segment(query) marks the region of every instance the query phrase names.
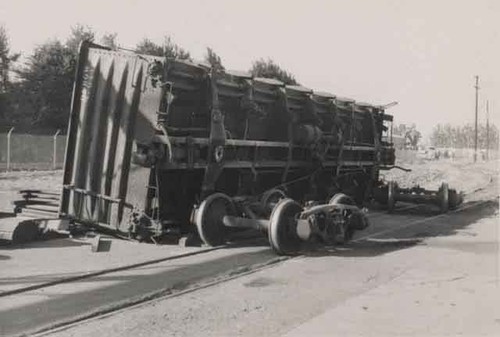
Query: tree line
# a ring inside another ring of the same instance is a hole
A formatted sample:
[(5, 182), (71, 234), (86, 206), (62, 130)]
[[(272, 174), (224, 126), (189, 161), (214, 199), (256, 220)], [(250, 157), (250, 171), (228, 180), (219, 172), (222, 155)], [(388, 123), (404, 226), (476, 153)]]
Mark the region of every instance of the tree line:
[[(466, 124), (462, 126), (454, 126), (450, 124), (439, 124), (434, 127), (430, 138), (431, 144), (437, 147), (452, 148), (474, 148), (475, 136), (475, 128), (473, 124)], [(497, 150), (499, 146), (499, 134), (497, 126), (490, 123), (488, 127), (484, 124), (480, 124), (478, 127), (478, 149), (486, 149), (489, 137), (489, 149), (493, 149)]]
[[(24, 61), (20, 62), (20, 54), (13, 52), (10, 48), (9, 39), (6, 29), (0, 25), (0, 126), (8, 127), (15, 126), (18, 131), (40, 132), (58, 129), (66, 130), (70, 109), (72, 90), (79, 45), (84, 40), (90, 40), (114, 49), (118, 49), (118, 38), (116, 33), (105, 33), (99, 39), (96, 32), (90, 27), (78, 24), (72, 28), (68, 38), (64, 42), (57, 39), (48, 40), (36, 47), (33, 51)], [(167, 34), (161, 43), (157, 43), (145, 38), (138, 42), (134, 48), (136, 52), (155, 56), (175, 58), (192, 61), (190, 53), (172, 40)], [(289, 72), (283, 69), (271, 59), (258, 59), (252, 63), (249, 73), (254, 76), (276, 78), (287, 84), (298, 84), (294, 76)], [(211, 48), (207, 48), (204, 59), (216, 72), (225, 70), (220, 56)]]
[(398, 135), (404, 138), (405, 146), (405, 147), (408, 146), (410, 148), (415, 149), (417, 148), (422, 137), (422, 136), (421, 132), (416, 129), (416, 125), (414, 124), (413, 124), (409, 126), (405, 124), (400, 124), (398, 125), (393, 125), (393, 133), (394, 135)]

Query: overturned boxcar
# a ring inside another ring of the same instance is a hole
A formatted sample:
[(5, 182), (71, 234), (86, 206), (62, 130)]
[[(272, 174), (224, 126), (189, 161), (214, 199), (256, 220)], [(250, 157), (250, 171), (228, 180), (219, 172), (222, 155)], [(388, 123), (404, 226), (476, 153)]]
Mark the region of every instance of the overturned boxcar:
[(64, 169), (64, 182), (59, 214), (76, 222), (119, 232), (141, 239), (168, 233), (197, 233), (206, 244), (217, 245), (225, 243), (226, 233), (233, 227), (247, 227), (261, 229), (268, 233), (271, 244), (278, 253), (294, 253), (303, 241), (316, 237), (328, 241), (339, 237), (347, 241), (354, 230), (363, 229), (367, 224), (358, 206), (372, 196), (372, 191), (379, 183), (379, 171), (394, 165), (394, 149), (386, 136), (388, 123), (393, 117), (384, 113), (384, 107), (367, 104), (298, 86), (291, 86), (274, 79), (252, 77), (244, 73), (218, 72), (203, 64), (112, 50), (85, 41), (81, 46), (74, 88)]

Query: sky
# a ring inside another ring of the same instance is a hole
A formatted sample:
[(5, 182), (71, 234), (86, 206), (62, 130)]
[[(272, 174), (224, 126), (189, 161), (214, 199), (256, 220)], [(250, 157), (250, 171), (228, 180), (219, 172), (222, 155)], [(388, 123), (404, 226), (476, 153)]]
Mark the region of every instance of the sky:
[(290, 0), (172, 0), (0, 0), (0, 23), (8, 32), (12, 50), (28, 56), (35, 46), (52, 38), (65, 39), (74, 25), (78, 23), (92, 27), (98, 34), (117, 33), (119, 46), (131, 49), (144, 37), (160, 43), (166, 34), (189, 52), (196, 59), (202, 59), (208, 46), (221, 56), (225, 68), (235, 70), (248, 70), (255, 59), (270, 58), (294, 75), (303, 86), (375, 104), (385, 104), (396, 100), (399, 104), (387, 111), (395, 116), (395, 123), (415, 124), (426, 136), (437, 123), (451, 123), (457, 125), (473, 122), (475, 101), (474, 76), (479, 75), (479, 122), (484, 124), (486, 100), (489, 101), (491, 120), (500, 126), (500, 1), (494, 0)]

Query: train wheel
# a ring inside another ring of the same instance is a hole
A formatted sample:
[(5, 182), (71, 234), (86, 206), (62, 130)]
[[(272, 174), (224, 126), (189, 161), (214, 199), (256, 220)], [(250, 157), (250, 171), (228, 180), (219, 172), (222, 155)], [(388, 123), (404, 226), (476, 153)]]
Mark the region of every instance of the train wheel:
[(449, 207), (449, 188), (447, 183), (443, 183), (440, 188), (438, 193), (440, 209), (442, 213), (446, 213), (448, 211)]
[[(336, 238), (336, 243), (343, 244), (348, 242), (352, 237), (356, 228), (363, 229), (363, 220), (359, 214), (351, 212), (346, 210), (344, 216), (346, 220), (344, 224)], [(350, 197), (342, 193), (336, 193), (330, 200), (329, 204), (334, 205), (356, 205), (355, 201)]]
[(463, 202), (463, 198), (461, 194), (459, 193), (454, 189), (449, 189), (448, 199), (449, 209), (453, 210), (457, 208)]
[(329, 200), (329, 204), (332, 205), (344, 204), (345, 205), (356, 205), (355, 201), (350, 197), (343, 193), (337, 193)]
[(207, 197), (200, 205), (195, 214), (195, 223), (200, 237), (204, 243), (210, 246), (218, 246), (223, 244), (226, 242), (227, 228), (224, 226), (223, 219), (225, 215), (235, 215), (236, 211), (233, 203), (230, 197), (222, 193), (216, 193)]
[(389, 181), (388, 184), (388, 191), (387, 208), (389, 213), (392, 213), (394, 210), (396, 201), (395, 200), (395, 195), (397, 187), (397, 186), (396, 182), (392, 181)]
[(269, 215), (280, 200), (286, 198), (286, 195), (282, 190), (278, 189), (271, 189), (263, 194), (261, 200), (260, 199), (262, 209), (264, 209)]
[(276, 253), (280, 255), (292, 255), (298, 253), (301, 247), (301, 241), (297, 234), (297, 225), (296, 216), (302, 211), (302, 207), (298, 203), (291, 199), (282, 199), (274, 208), (270, 218), (268, 233), (268, 236), (271, 246)]

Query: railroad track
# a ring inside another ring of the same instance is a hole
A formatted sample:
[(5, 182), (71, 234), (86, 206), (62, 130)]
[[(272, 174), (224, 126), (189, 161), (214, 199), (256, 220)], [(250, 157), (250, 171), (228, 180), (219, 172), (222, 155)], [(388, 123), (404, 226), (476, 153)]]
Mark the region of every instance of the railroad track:
[[(44, 329), (41, 329), (34, 335), (39, 337), (48, 335), (55, 332), (65, 330), (80, 324), (94, 320), (101, 319), (142, 305), (183, 295), (220, 284), (270, 268), (274, 267), (288, 260), (302, 258), (306, 257), (302, 255), (296, 256), (285, 256), (277, 257), (261, 264), (245, 267), (229, 272), (225, 275), (216, 278), (202, 283), (192, 285), (182, 289), (163, 289), (126, 304), (107, 307), (67, 321), (58, 323)], [(486, 200), (469, 203), (447, 213), (420, 218), (414, 221), (386, 230), (379, 231), (353, 240), (352, 242), (356, 243), (389, 233), (399, 231), (409, 227), (427, 222), (453, 214), (484, 205), (491, 201)], [(413, 205), (405, 209), (418, 207)]]
[[(56, 323), (28, 334), (35, 336), (46, 336), (55, 332), (65, 330), (77, 325), (93, 320), (102, 319), (109, 316), (144, 305), (144, 304), (176, 297), (214, 286), (273, 267), (284, 261), (301, 257), (302, 256), (278, 256), (266, 262), (244, 267), (230, 271), (225, 275), (184, 288), (172, 288), (162, 289), (139, 298), (125, 303), (121, 303), (98, 309), (81, 316), (62, 322)], [(26, 336), (26, 332), (18, 335), (13, 335), (16, 337)]]
[[(203, 248), (197, 251), (180, 254), (163, 258), (155, 259), (122, 266), (114, 268), (110, 268), (73, 276), (59, 278), (59, 279), (37, 284), (5, 291), (0, 293), (0, 298), (14, 295), (50, 287), (60, 284), (74, 282), (114, 273), (148, 266), (164, 262), (176, 260), (192, 256), (199, 255), (215, 251), (217, 250), (231, 248), (250, 244), (254, 241), (262, 241), (261, 236), (241, 240), (236, 243), (230, 243), (214, 247)], [(408, 205), (397, 209), (401, 211), (418, 208), (418, 205)], [(384, 213), (376, 213), (371, 216), (371, 219), (389, 215)], [(351, 241), (354, 242), (359, 241), (359, 239)]]
[[(64, 283), (73, 282), (104, 275), (142, 267), (168, 261), (175, 260), (206, 253), (226, 248), (236, 247), (251, 243), (256, 240), (259, 240), (260, 237), (252, 237), (248, 239), (241, 240), (236, 243), (230, 243), (214, 247), (209, 247), (201, 249), (197, 251), (180, 254), (163, 258), (155, 259), (114, 268), (105, 269), (80, 275), (72, 276), (38, 284), (6, 291), (0, 293), (0, 298), (34, 290), (45, 288)], [(416, 220), (405, 225), (405, 227), (424, 222), (437, 218), (445, 216), (451, 213), (455, 213), (478, 205), (474, 203), (462, 205), (455, 210), (447, 213), (435, 215)], [(358, 242), (376, 236), (398, 230), (399, 226), (382, 232), (372, 233), (353, 240), (350, 242)], [(410, 210), (420, 207), (420, 205), (406, 205), (397, 209), (398, 212)], [(483, 190), (489, 185), (485, 185), (465, 193), (465, 195), (473, 194)], [(385, 213), (375, 213), (369, 218), (374, 219), (381, 217), (392, 215)]]
[[(90, 320), (98, 319), (154, 301), (163, 300), (213, 286), (269, 268), (276, 266), (285, 261), (303, 257), (303, 255), (295, 256), (276, 257), (270, 258), (263, 262), (237, 268), (204, 280), (190, 284), (159, 289), (141, 296), (113, 303), (71, 318), (40, 327), (27, 333), (42, 336), (58, 331), (63, 330)], [(192, 256), (206, 254), (216, 251), (252, 243), (256, 239), (251, 239), (243, 243), (231, 244), (203, 249), (197, 251), (129, 265), (66, 278), (1, 293), (0, 297), (6, 297), (51, 287), (66, 283), (76, 282), (97, 277), (139, 268), (172, 260), (179, 260)], [(426, 216), (400, 225), (378, 231), (356, 238), (352, 242), (357, 243), (394, 232), (456, 213), (484, 205), (490, 201), (487, 200), (467, 203), (454, 210), (444, 214)], [(397, 209), (401, 211), (420, 207), (417, 205), (410, 205)], [(386, 214), (378, 213), (372, 218), (378, 218)], [(14, 336), (27, 335), (24, 332)]]
[(118, 272), (146, 266), (163, 262), (174, 260), (218, 250), (227, 246), (211, 247), (197, 251), (166, 257), (123, 266), (119, 267), (106, 269), (74, 276), (66, 277), (51, 281), (6, 291), (0, 293), (0, 298), (3, 297), (9, 296), (49, 287), (64, 283), (74, 282), (95, 277)]

